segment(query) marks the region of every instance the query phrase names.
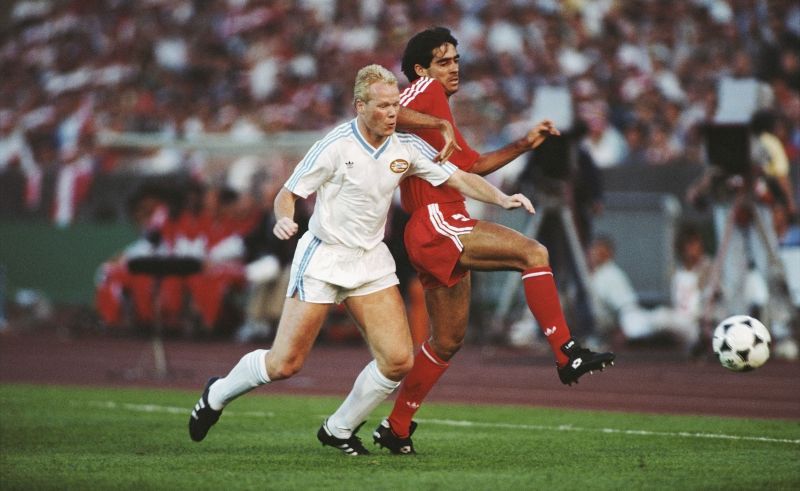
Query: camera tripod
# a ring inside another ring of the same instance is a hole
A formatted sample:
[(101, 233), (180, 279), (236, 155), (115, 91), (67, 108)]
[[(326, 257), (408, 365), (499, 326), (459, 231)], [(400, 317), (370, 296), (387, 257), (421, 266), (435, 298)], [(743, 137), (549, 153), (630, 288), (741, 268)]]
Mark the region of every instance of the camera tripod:
[[(580, 242), (572, 210), (564, 201), (563, 196), (555, 194), (542, 194), (542, 199), (536, 205), (537, 212), (530, 219), (522, 233), (527, 237), (535, 238), (539, 236), (541, 226), (546, 218), (553, 216), (558, 220), (558, 224), (566, 237), (568, 248), (568, 258), (575, 270), (575, 277), (578, 287), (583, 291), (587, 303), (588, 313), (593, 323), (596, 324), (597, 300), (591, 286), (589, 269), (583, 249)], [(519, 293), (517, 286), (519, 279), (519, 272), (509, 272), (503, 284), (500, 297), (494, 313), (494, 321), (496, 325), (504, 326), (508, 318), (516, 297)]]
[[(723, 290), (723, 272), (727, 260), (731, 257), (734, 234), (737, 230), (741, 232), (745, 241), (745, 267), (750, 269), (750, 263), (754, 261), (751, 235), (755, 229), (757, 241), (765, 252), (767, 261), (767, 276), (766, 281), (769, 297), (764, 309), (760, 314), (762, 322), (767, 325), (784, 322), (788, 323), (791, 317), (791, 310), (779, 307), (791, 305), (785, 269), (779, 255), (776, 237), (773, 230), (766, 224), (757, 207), (751, 192), (742, 192), (737, 195), (726, 215), (723, 231), (716, 256), (713, 261), (708, 283), (702, 291), (701, 301), (704, 309), (700, 319), (706, 340), (710, 340), (715, 322), (722, 318), (738, 313), (751, 315), (753, 312), (721, 312), (721, 302), (725, 294)], [(746, 223), (737, 223), (738, 214), (744, 213)], [(741, 271), (741, 276), (745, 275), (746, 271)], [(742, 290), (744, 285), (739, 285)]]

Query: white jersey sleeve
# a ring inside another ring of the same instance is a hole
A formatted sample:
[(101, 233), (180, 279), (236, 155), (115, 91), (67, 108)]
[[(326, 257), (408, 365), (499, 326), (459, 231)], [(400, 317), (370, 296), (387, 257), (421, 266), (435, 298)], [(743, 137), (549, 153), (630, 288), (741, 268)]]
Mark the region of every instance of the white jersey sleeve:
[(438, 152), (426, 142), (414, 134), (398, 133), (398, 138), (401, 143), (406, 146), (411, 157), (411, 166), (405, 176), (414, 175), (427, 181), (434, 186), (438, 186), (447, 181), (449, 178), (457, 169), (455, 165), (449, 162), (438, 164), (432, 160)]
[(332, 131), (322, 139), (316, 142), (298, 164), (285, 184), (286, 189), (301, 197), (306, 198), (317, 190), (323, 184), (331, 179), (335, 172), (336, 166), (336, 161), (332, 147), (347, 133), (340, 127)]

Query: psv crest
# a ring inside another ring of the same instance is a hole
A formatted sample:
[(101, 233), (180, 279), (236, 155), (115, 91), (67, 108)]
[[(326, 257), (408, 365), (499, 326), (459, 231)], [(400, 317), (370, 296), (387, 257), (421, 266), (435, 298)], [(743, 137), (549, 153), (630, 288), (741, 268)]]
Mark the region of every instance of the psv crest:
[(408, 169), (410, 164), (405, 160), (401, 159), (397, 159), (392, 161), (389, 165), (391, 171), (395, 173), (404, 173)]

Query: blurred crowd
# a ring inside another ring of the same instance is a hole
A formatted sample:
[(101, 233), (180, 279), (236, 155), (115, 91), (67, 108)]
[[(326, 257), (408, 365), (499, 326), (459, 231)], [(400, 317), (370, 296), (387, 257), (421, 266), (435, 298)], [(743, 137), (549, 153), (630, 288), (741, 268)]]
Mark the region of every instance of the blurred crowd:
[[(142, 0), (22, 0), (3, 3), (0, 45), (0, 211), (45, 215), (60, 227), (75, 221), (98, 176), (130, 171), (150, 175), (182, 173), (218, 192), (222, 182), (238, 194), (259, 198), (263, 181), (279, 181), (297, 161), (277, 153), (230, 158), (220, 169), (202, 152), (169, 148), (152, 149), (109, 146), (101, 136), (107, 132), (144, 134), (167, 140), (202, 141), (210, 135), (227, 135), (232, 141), (253, 142), (273, 132), (323, 130), (352, 115), (352, 85), (356, 70), (367, 63), (380, 63), (400, 74), (399, 59), (409, 36), (434, 24), (450, 27), (460, 44), (462, 83), (454, 107), (459, 127), (475, 149), (492, 150), (520, 135), (531, 123), (537, 91), (544, 86), (564, 87), (570, 92), (584, 150), (598, 168), (705, 162), (702, 125), (711, 120), (718, 105), (719, 83), (724, 79), (757, 79), (760, 107), (769, 109), (774, 120), (771, 130), (794, 170), (800, 163), (800, 3), (790, 0), (476, 0)], [(183, 233), (190, 242), (200, 236), (197, 227)], [(234, 235), (243, 238), (254, 230), (254, 223)], [(259, 213), (268, 210), (268, 202), (259, 200)], [(205, 323), (214, 323), (216, 314), (208, 314)], [(266, 171), (257, 181), (255, 167)], [(189, 223), (173, 213), (175, 223)], [(202, 212), (213, 215), (218, 206)]]
[[(4, 26), (0, 38), (0, 173), (16, 172), (26, 182), (16, 199), (29, 209), (45, 206), (57, 224), (68, 225), (95, 174), (117, 170), (128, 162), (124, 153), (99, 146), (97, 136), (104, 131), (149, 133), (167, 138), (200, 139), (207, 133), (226, 133), (243, 140), (282, 130), (322, 130), (351, 115), (351, 81), (358, 67), (375, 61), (399, 71), (399, 57), (410, 34), (434, 24), (449, 26), (460, 41), (463, 81), (456, 106), (461, 129), (475, 148), (492, 148), (514, 137), (520, 122), (529, 121), (536, 88), (546, 85), (567, 87), (572, 93), (577, 115), (586, 126), (584, 143), (599, 167), (635, 164), (659, 165), (677, 160), (702, 161), (702, 138), (697, 128), (715, 111), (718, 82), (725, 77), (753, 77), (763, 82), (765, 105), (777, 111), (776, 133), (795, 165), (800, 154), (800, 5), (790, 0), (688, 0), (669, 2), (646, 0), (509, 0), (493, 1), (441, 0), (399, 1), (363, 0), (148, 0), (134, 3), (119, 0), (24, 0), (7, 3), (2, 9)], [(198, 153), (165, 151), (148, 154), (146, 171), (165, 172), (179, 168), (208, 173)], [(43, 202), (42, 181), (51, 174), (51, 196)]]

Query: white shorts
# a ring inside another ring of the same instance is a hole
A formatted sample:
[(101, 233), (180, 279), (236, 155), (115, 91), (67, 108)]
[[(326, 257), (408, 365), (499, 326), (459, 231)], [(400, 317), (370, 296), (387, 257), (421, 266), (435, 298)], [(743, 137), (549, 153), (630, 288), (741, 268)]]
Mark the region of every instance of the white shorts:
[(307, 231), (298, 242), (291, 269), (287, 298), (296, 294), (301, 301), (313, 303), (339, 303), (351, 296), (363, 296), (399, 284), (394, 260), (385, 243), (381, 243), (371, 250), (367, 250), (332, 244), (326, 244)]

